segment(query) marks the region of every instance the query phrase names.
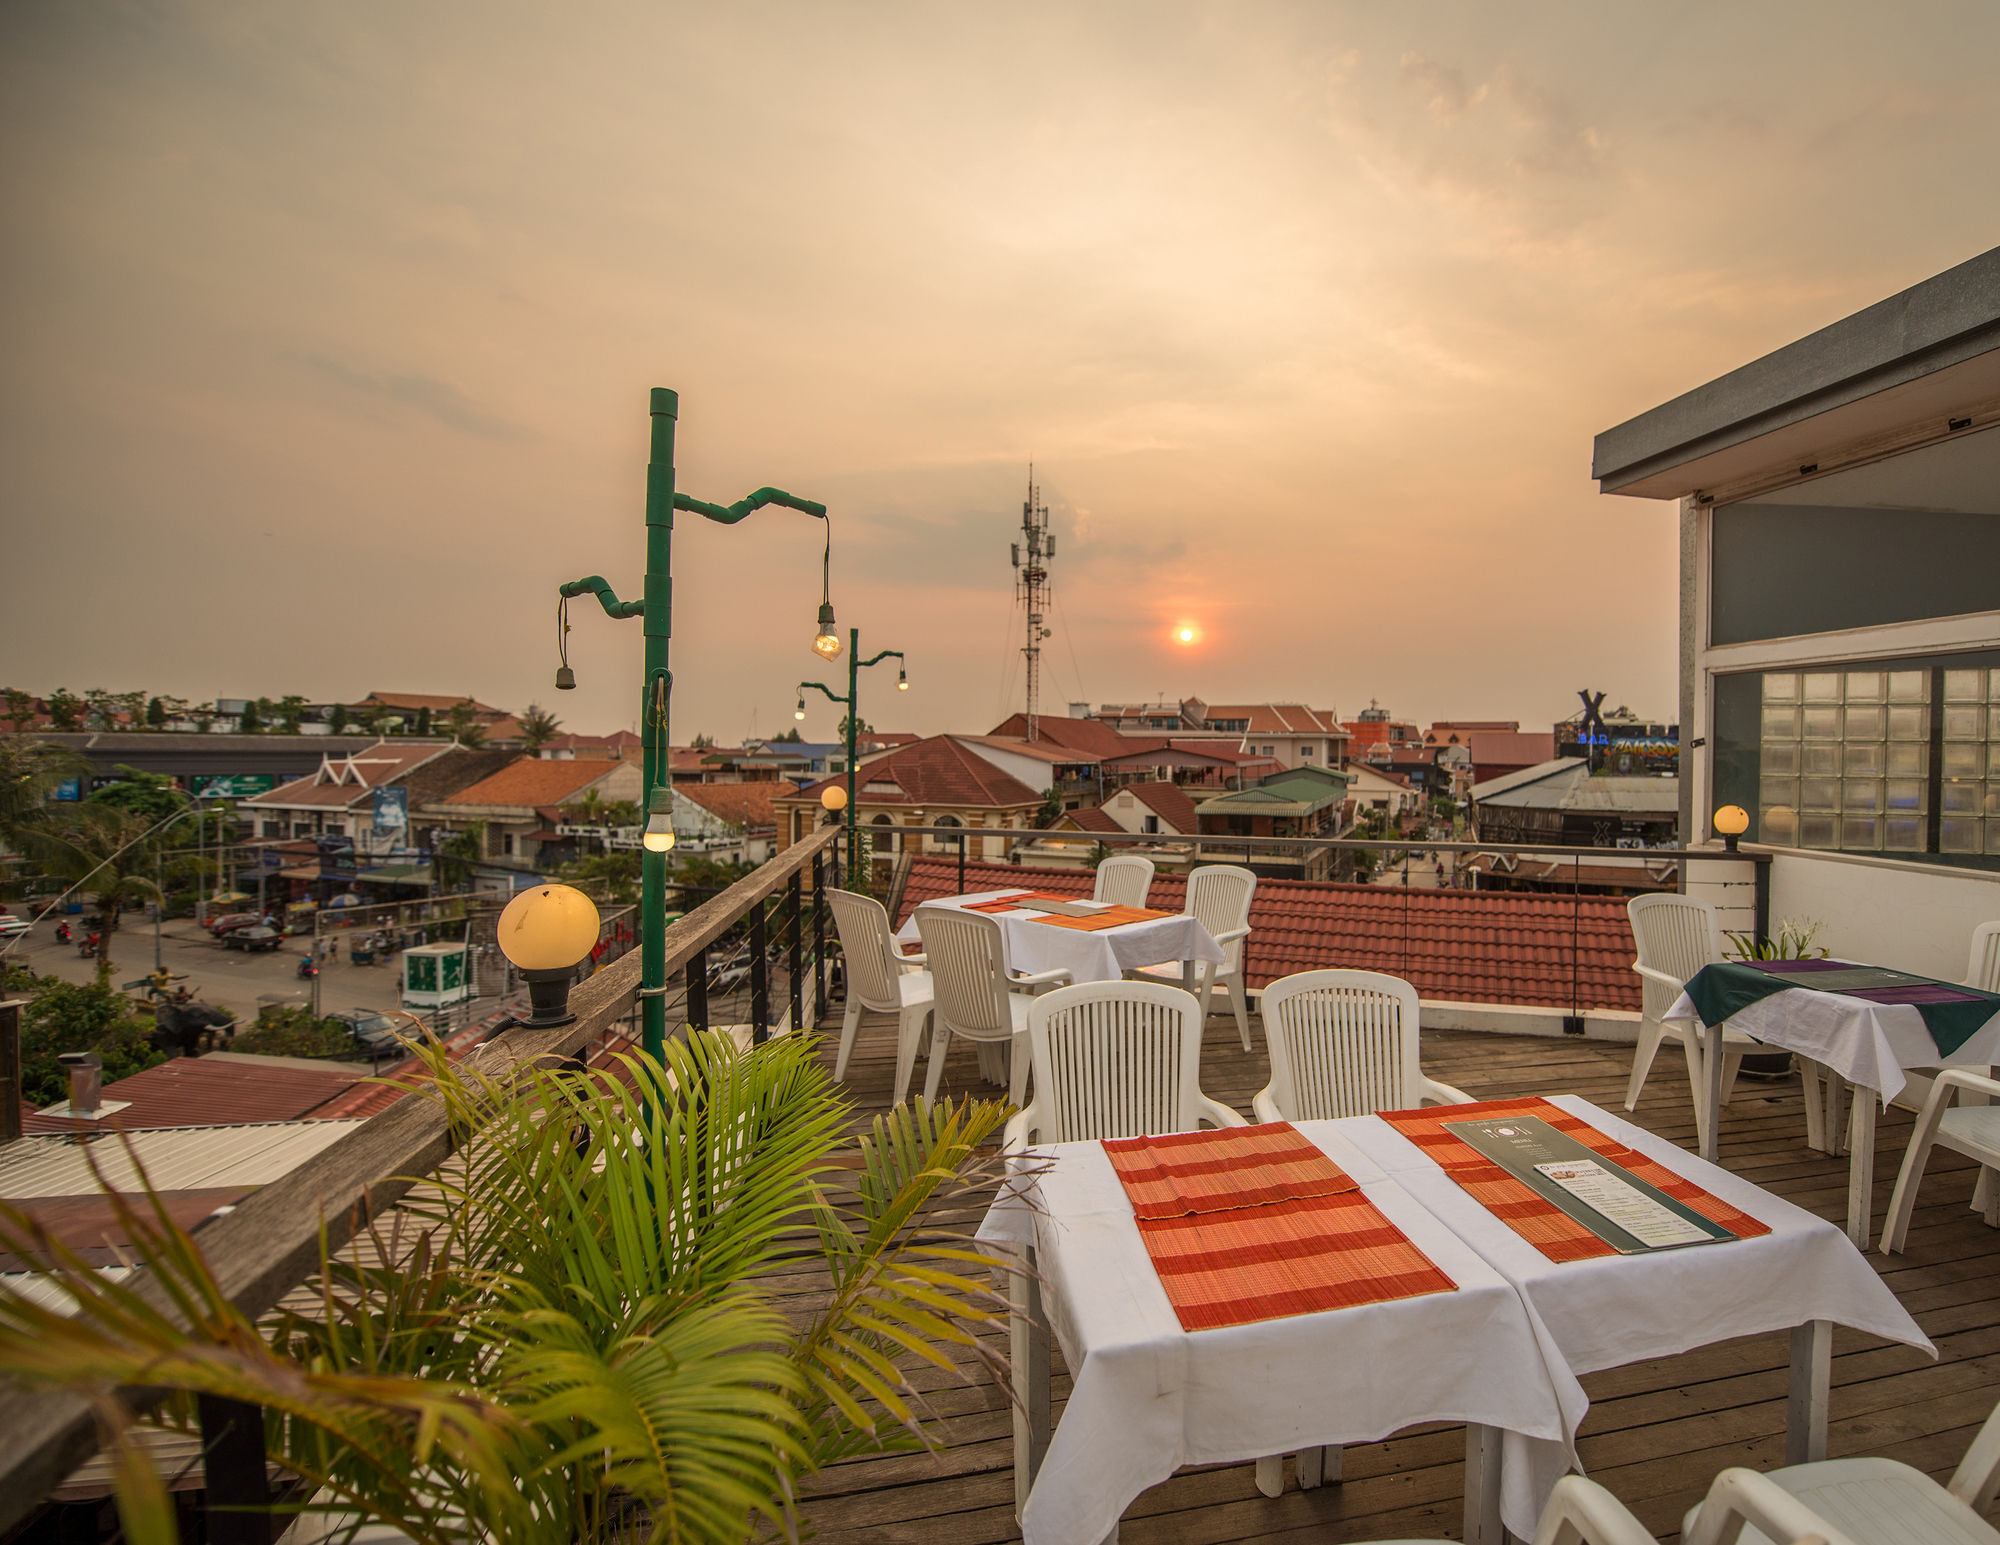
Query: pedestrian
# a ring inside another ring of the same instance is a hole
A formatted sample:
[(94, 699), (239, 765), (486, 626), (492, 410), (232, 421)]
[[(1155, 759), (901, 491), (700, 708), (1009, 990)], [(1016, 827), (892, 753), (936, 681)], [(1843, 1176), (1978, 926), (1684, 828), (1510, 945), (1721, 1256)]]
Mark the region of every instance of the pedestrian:
[(340, 942), (338, 936), (329, 938), (329, 953), (331, 960), (338, 963)]

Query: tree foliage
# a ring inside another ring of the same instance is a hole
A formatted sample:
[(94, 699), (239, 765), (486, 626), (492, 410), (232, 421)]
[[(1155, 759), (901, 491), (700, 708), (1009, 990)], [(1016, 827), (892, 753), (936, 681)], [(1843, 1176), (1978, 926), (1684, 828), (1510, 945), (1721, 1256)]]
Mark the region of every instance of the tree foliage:
[(253, 1025), (236, 1033), (230, 1047), (233, 1052), (262, 1055), (313, 1058), (339, 1058), (353, 1055), (357, 1049), (352, 1030), (338, 1018), (316, 1018), (305, 1005), (268, 1005), (260, 1010)]
[(560, 721), (554, 714), (531, 702), (519, 720), (524, 745), (531, 752), (537, 751), (556, 737), (560, 730)]
[(613, 850), (579, 857), (562, 866), (560, 872), (563, 878), (572, 882), (605, 881), (607, 898), (612, 904), (633, 905), (640, 899), (641, 857), (639, 852), (630, 850)]
[(0, 738), (0, 836), (8, 835), (18, 823), (42, 824), (50, 817), (49, 797), (65, 780), (88, 777), (91, 767), (87, 757), (67, 746), (21, 734)]
[(127, 902), (163, 899), (154, 875), (163, 869), (172, 829), (113, 804), (85, 802), (65, 808), (60, 816), (43, 823), (17, 825), (12, 834), (22, 853), (65, 889), (73, 887), (87, 891), (95, 898), (98, 930), (97, 979), (100, 986), (108, 984), (112, 969), (111, 948), (121, 909)]
[(22, 1035), (23, 1096), (30, 1105), (44, 1106), (67, 1098), (68, 1078), (58, 1059), (63, 1053), (94, 1052), (103, 1060), (103, 1080), (108, 1083), (167, 1060), (149, 1039), (155, 1027), (151, 1017), (136, 1014), (131, 1001), (105, 985), (72, 983), (44, 976), (36, 995), (23, 1012)]

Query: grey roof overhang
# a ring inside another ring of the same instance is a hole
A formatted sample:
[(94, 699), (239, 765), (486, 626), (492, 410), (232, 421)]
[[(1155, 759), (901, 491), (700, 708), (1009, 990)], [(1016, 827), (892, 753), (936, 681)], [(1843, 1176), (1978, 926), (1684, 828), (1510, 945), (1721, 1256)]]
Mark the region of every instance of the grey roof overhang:
[[(2000, 248), (1995, 248), (1830, 325), (1596, 436), (1591, 469), (1603, 492), (1658, 498), (1677, 498), (1752, 472), (1760, 462), (1810, 457), (1814, 434), (1781, 432), (1826, 416), (1821, 441), (1842, 440), (1897, 427), (1893, 420), (1949, 412), (1953, 405), (2000, 393)], [(1770, 436), (1767, 455), (1750, 448)], [(1880, 398), (1872, 414), (1861, 405)]]

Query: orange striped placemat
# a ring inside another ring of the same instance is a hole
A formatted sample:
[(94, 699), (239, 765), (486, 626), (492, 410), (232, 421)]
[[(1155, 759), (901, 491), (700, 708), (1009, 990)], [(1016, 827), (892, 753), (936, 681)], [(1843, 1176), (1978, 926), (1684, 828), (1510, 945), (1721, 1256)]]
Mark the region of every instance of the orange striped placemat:
[(1541, 1097), (1377, 1113), (1424, 1151), (1480, 1203), (1551, 1260), (1568, 1261), (1616, 1255), (1617, 1249), (1446, 1129), (1445, 1122), (1500, 1116), (1535, 1116), (1712, 1221), (1744, 1238), (1771, 1233), (1771, 1227)]
[(1135, 1221), (1153, 1266), (1184, 1330), (1210, 1329), (1455, 1290), (1455, 1284), (1369, 1202), (1356, 1183), (1285, 1122), (1262, 1126), (1106, 1142), (1103, 1146), (1135, 1207)]
[(1120, 905), (1114, 905), (1085, 917), (1071, 917), (1051, 914), (1037, 917), (1034, 921), (1049, 925), (1085, 931), (1095, 931), (1176, 915), (1168, 912)]

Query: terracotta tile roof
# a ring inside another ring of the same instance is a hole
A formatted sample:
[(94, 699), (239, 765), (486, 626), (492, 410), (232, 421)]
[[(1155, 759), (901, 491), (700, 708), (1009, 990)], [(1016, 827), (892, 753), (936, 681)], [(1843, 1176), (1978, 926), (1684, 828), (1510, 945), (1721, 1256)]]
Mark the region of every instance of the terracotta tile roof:
[[(1287, 881), (1264, 879), (1253, 901), (1246, 970), (1252, 988), (1302, 970), (1343, 967), (1387, 972), (1412, 981), (1426, 999), (1568, 1007), (1572, 1000), (1572, 903), (1568, 897)], [(1630, 968), (1635, 950), (1623, 899), (1585, 896), (1575, 903), (1575, 1002), (1582, 1008), (1638, 1009), (1639, 981)], [(1089, 896), (1095, 879), (1089, 870), (1041, 870), (1002, 864), (970, 863), (965, 868), (965, 892), (1024, 885), (1062, 896)], [(919, 903), (960, 892), (954, 858), (916, 858), (899, 904), (899, 925)], [(1151, 906), (1176, 910), (1183, 902), (1185, 878), (1162, 872), (1155, 877)]]
[(383, 741), (343, 757), (327, 755), (318, 771), (242, 801), (245, 806), (290, 808), (309, 807), (340, 809), (371, 800), (373, 789), (390, 783), (450, 750), (450, 742), (424, 741), (397, 743)]
[[(637, 749), (643, 746), (642, 738), (632, 731), (620, 730), (608, 735), (595, 735), (574, 733), (557, 736), (545, 743), (545, 749), (557, 750), (602, 749), (617, 752), (627, 747)], [(678, 758), (688, 753), (689, 748), (670, 748), (673, 756)]]
[(1196, 830), (1196, 809), (1194, 800), (1180, 787), (1169, 782), (1154, 781), (1129, 784), (1125, 790), (1154, 810), (1177, 834), (1193, 834)]
[(408, 789), (410, 806), (414, 810), (443, 799), (506, 768), (522, 758), (522, 752), (510, 749), (470, 749), (454, 745), (436, 759), (413, 769), (396, 780), (397, 785)]
[(26, 1116), (24, 1131), (39, 1133), (222, 1126), (287, 1121), (311, 1114), (355, 1085), (362, 1074), (338, 1068), (306, 1069), (289, 1062), (256, 1063), (229, 1058), (177, 1058), (103, 1086), (104, 1100), (129, 1102), (129, 1108), (92, 1121), (77, 1121), (34, 1114)]
[(1207, 705), (1205, 716), (1210, 724), (1218, 720), (1248, 720), (1248, 734), (1320, 734), (1346, 739), (1347, 733), (1329, 711), (1318, 710), (1296, 703), (1267, 703), (1263, 704)]
[(775, 829), (777, 817), (772, 800), (796, 792), (796, 786), (786, 781), (755, 781), (757, 782), (684, 784), (674, 790), (675, 798), (688, 800), (723, 820), (747, 830)]
[[(1062, 748), (1100, 757), (1118, 756), (1149, 743), (1123, 735), (1112, 726), (1093, 719), (1078, 719), (1038, 715), (1036, 740)], [(1026, 715), (1015, 714), (988, 733), (997, 737), (1026, 738)]]
[[(979, 807), (1000, 809), (1040, 805), (1044, 797), (948, 737), (935, 735), (868, 762), (858, 775), (858, 805), (914, 805), (922, 807)], [(822, 790), (832, 785), (846, 786), (844, 773), (808, 785), (787, 798), (787, 803), (806, 801), (817, 804)], [(895, 785), (894, 793), (882, 785)]]
[(1125, 830), (1109, 814), (1099, 807), (1092, 806), (1066, 811), (1062, 819), (1073, 824), (1078, 829), (1100, 832), (1121, 832)]
[[(1474, 731), (1467, 742), (1475, 769), (1523, 768), (1547, 762), (1556, 757), (1554, 732), (1532, 732)], [(1482, 778), (1490, 774), (1480, 773)]]
[(588, 786), (610, 775), (621, 763), (592, 760), (546, 760), (523, 757), (493, 774), (445, 797), (440, 803), (461, 805), (534, 807), (546, 805), (560, 805), (580, 795)]

